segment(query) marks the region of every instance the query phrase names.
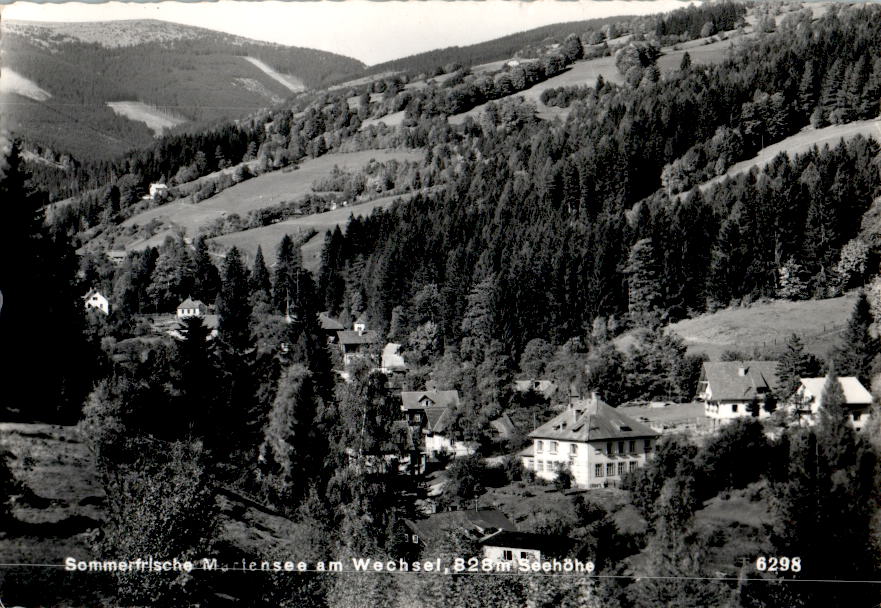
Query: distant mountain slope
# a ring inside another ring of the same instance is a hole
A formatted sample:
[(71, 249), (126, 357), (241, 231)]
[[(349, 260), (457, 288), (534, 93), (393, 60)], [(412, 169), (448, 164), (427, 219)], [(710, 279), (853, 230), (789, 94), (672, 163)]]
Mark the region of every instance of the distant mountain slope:
[(171, 122), (200, 123), (239, 116), (277, 103), (300, 89), (321, 87), (333, 80), (363, 74), (364, 65), (354, 59), (326, 52), (261, 42), (201, 28), (150, 20), (92, 23), (58, 23), (2, 22), (2, 65), (15, 73), (0, 84), (0, 99), (7, 128), (31, 143), (71, 153), (80, 158), (108, 158), (131, 148), (147, 145), (155, 134), (155, 121), (139, 120), (139, 113), (117, 114), (107, 103), (122, 102), (145, 109), (140, 115), (147, 117), (151, 110), (177, 118)]

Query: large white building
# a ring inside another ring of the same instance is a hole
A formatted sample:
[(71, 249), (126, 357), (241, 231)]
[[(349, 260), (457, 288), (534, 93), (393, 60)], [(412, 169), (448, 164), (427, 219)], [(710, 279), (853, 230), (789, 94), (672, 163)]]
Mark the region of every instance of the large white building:
[(93, 289), (94, 290), (89, 291), (84, 298), (84, 304), (87, 309), (92, 308), (98, 310), (107, 316), (110, 312), (110, 304), (108, 299), (98, 291)]
[(525, 468), (533, 470), (538, 477), (549, 480), (556, 479), (559, 469), (568, 468), (572, 475), (574, 483), (580, 487), (593, 488), (618, 485), (624, 475), (644, 465), (651, 453), (658, 434), (648, 426), (631, 418), (593, 395), (590, 399), (573, 401), (565, 411), (539, 427), (528, 435), (534, 444), (521, 453)]
[[(817, 422), (820, 408), (823, 407), (824, 389), (827, 378), (801, 378), (799, 387), (791, 400), (790, 409), (800, 422), (807, 425), (813, 425)], [(871, 394), (860, 382), (856, 377), (839, 377), (838, 380), (845, 398), (844, 408), (848, 415), (849, 419), (857, 431), (861, 431), (869, 414), (873, 399)]]

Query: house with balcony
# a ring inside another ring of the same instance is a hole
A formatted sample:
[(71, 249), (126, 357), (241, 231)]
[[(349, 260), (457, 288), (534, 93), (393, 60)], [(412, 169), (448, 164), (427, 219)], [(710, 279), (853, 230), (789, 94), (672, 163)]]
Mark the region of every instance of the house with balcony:
[(647, 425), (632, 418), (603, 401), (594, 393), (589, 399), (572, 400), (567, 409), (527, 435), (532, 441), (532, 445), (520, 453), (525, 468), (534, 471), (536, 476), (548, 480), (554, 480), (561, 469), (568, 469), (576, 485), (583, 488), (595, 488), (617, 486), (626, 474), (644, 465), (649, 457), (659, 434)]
[(776, 395), (779, 382), (777, 374), (777, 361), (752, 360), (750, 361), (704, 362), (697, 389), (696, 400), (704, 402), (706, 415), (713, 427), (717, 427), (733, 419), (752, 416), (762, 418), (769, 416), (776, 408)]
[[(826, 377), (818, 378), (801, 378), (799, 386), (789, 403), (788, 408), (801, 425), (811, 426), (817, 423), (823, 403)], [(856, 377), (847, 376), (838, 378), (845, 400), (844, 408), (850, 422), (857, 431), (862, 430), (868, 418), (873, 399), (871, 394)]]

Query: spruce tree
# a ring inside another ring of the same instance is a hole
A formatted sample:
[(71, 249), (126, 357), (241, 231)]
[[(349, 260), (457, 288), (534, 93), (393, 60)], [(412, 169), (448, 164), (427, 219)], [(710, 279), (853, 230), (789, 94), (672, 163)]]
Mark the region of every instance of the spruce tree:
[(798, 335), (793, 333), (787, 341), (783, 353), (778, 361), (777, 368), (777, 374), (779, 381), (779, 392), (777, 396), (779, 400), (786, 400), (795, 392), (800, 384), (800, 377), (813, 377), (819, 370), (818, 362), (814, 356), (809, 353), (805, 352), (804, 346)]
[(204, 302), (214, 302), (218, 293), (220, 282), (220, 277), (218, 269), (212, 261), (205, 237), (200, 237), (195, 240), (193, 259), (195, 269), (192, 296)]
[(250, 278), (250, 286), (252, 293), (252, 304), (254, 308), (259, 308), (271, 305), (272, 291), (272, 286), (270, 274), (266, 266), (264, 256), (262, 251), (262, 247), (258, 245)]
[(223, 342), (235, 350), (242, 351), (249, 349), (252, 345), (250, 326), (251, 322), (251, 313), (249, 275), (242, 261), (241, 256), (237, 248), (233, 247), (227, 254), (224, 261), (221, 287), (217, 300), (217, 312), (219, 319), (219, 333)]
[(652, 239), (647, 238), (636, 242), (631, 249), (626, 268), (628, 276), (629, 311), (633, 320), (637, 324), (651, 324), (658, 316), (659, 310), (663, 303), (663, 297), (660, 286), (661, 274)]
[(842, 335), (840, 346), (835, 351), (833, 358), (836, 369), (841, 376), (856, 376), (864, 385), (868, 386), (875, 360), (881, 350), (878, 339), (871, 335), (870, 330), (873, 320), (869, 304), (865, 292), (860, 292), (854, 307), (852, 314)]

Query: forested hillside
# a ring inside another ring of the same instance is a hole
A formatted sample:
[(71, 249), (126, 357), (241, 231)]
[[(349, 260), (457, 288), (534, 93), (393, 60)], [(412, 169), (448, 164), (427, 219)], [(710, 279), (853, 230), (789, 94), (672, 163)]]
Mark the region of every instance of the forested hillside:
[[(82, 160), (111, 158), (133, 148), (147, 146), (154, 135), (138, 116), (119, 116), (107, 104), (111, 102), (140, 102), (146, 109), (165, 113), (182, 123), (198, 123), (239, 116), (278, 103), (300, 89), (319, 87), (330, 80), (362, 71), (363, 65), (356, 60), (326, 52), (265, 43), (203, 29), (155, 21), (129, 21), (103, 25), (3, 23), (2, 56), (4, 67), (38, 85), (49, 95), (38, 98), (15, 88), (3, 91), (8, 128), (26, 139), (31, 146), (47, 147), (58, 153), (69, 153)], [(275, 79), (247, 58), (255, 59), (292, 79), (296, 86)]]

